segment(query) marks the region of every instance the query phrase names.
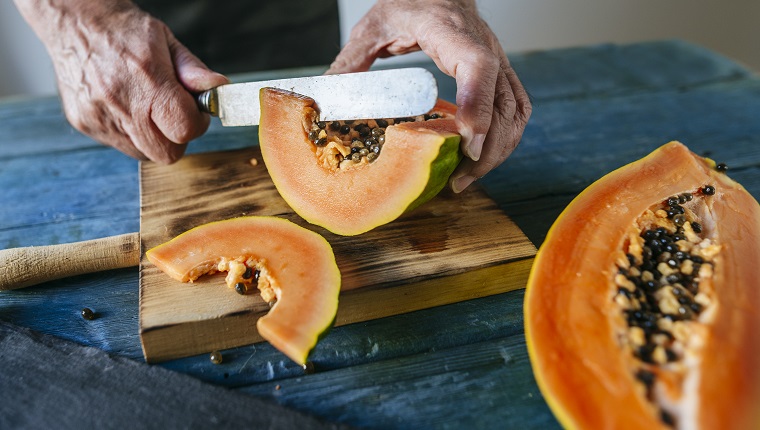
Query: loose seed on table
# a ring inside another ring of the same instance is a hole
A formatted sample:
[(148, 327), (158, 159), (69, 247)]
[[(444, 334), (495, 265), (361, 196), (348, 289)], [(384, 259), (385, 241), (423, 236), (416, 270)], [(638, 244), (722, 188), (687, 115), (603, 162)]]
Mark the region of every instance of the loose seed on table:
[(93, 311), (89, 308), (86, 307), (81, 310), (81, 315), (83, 319), (88, 320), (94, 320), (95, 318), (95, 312)]

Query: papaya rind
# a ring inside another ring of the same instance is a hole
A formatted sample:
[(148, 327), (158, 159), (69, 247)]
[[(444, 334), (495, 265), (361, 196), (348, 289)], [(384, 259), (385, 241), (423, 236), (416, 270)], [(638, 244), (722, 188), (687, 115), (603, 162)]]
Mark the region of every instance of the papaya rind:
[[(527, 347), (537, 383), (547, 403), (557, 419), (564, 428), (587, 428), (595, 426), (619, 426), (625, 423), (614, 421), (614, 411), (629, 407), (630, 403), (621, 406), (609, 396), (609, 391), (605, 391), (606, 383), (600, 388), (588, 391), (598, 396), (608, 393), (604, 405), (592, 403), (585, 394), (573, 390), (584, 383), (573, 377), (574, 383), (557, 388), (557, 382), (562, 380), (562, 368), (555, 372), (558, 363), (568, 363), (567, 369), (578, 370), (578, 365), (570, 365), (573, 360), (591, 360), (583, 367), (594, 368), (590, 363), (595, 363), (597, 368), (604, 367), (604, 363), (596, 363), (593, 358), (582, 358), (580, 352), (569, 353), (566, 347), (573, 344), (557, 339), (565, 347), (549, 347), (555, 342), (548, 338), (553, 332), (556, 336), (561, 332), (550, 329), (551, 325), (544, 322), (550, 319), (556, 321), (555, 325), (567, 323), (573, 314), (584, 315), (583, 313), (572, 313), (554, 318), (546, 312), (559, 311), (564, 307), (572, 304), (554, 299), (551, 287), (556, 288), (566, 286), (560, 281), (551, 282), (546, 273), (552, 276), (556, 273), (550, 270), (545, 273), (540, 268), (546, 269), (553, 264), (562, 264), (556, 252), (552, 253), (546, 249), (553, 244), (582, 255), (586, 245), (576, 248), (568, 244), (574, 243), (573, 235), (580, 235), (579, 231), (568, 231), (568, 227), (577, 226), (580, 221), (568, 223), (569, 219), (580, 219), (585, 211), (592, 210), (585, 218), (593, 217), (593, 225), (600, 225), (610, 214), (605, 208), (615, 207), (615, 202), (603, 196), (610, 196), (609, 192), (616, 190), (631, 195), (623, 189), (627, 186), (637, 189), (638, 181), (632, 178), (642, 178), (642, 167), (647, 167), (645, 175), (656, 175), (656, 168), (662, 173), (665, 161), (674, 156), (683, 161), (678, 165), (682, 168), (670, 168), (670, 178), (676, 179), (669, 191), (664, 191), (661, 197), (665, 200), (680, 185), (687, 185), (682, 191), (688, 191), (709, 184), (715, 184), (718, 191), (712, 198), (716, 205), (713, 210), (721, 211), (725, 214), (742, 214), (743, 221), (737, 225), (729, 221), (722, 233), (737, 240), (737, 235), (741, 237), (742, 249), (751, 261), (758, 255), (757, 246), (760, 229), (760, 206), (742, 186), (717, 170), (715, 161), (692, 154), (683, 144), (674, 141), (662, 146), (643, 158), (613, 171), (595, 182), (578, 195), (562, 212), (550, 229), (544, 242), (537, 254), (528, 281), (524, 304), (525, 331)], [(696, 411), (700, 423), (711, 429), (718, 421), (727, 428), (753, 428), (757, 426), (760, 413), (753, 407), (749, 407), (760, 395), (759, 380), (760, 372), (751, 369), (756, 369), (757, 360), (753, 358), (760, 347), (758, 336), (752, 333), (759, 318), (756, 312), (748, 309), (756, 309), (760, 301), (757, 291), (747, 287), (755, 284), (757, 277), (756, 265), (748, 264), (746, 257), (743, 264), (730, 264), (735, 273), (741, 273), (740, 278), (731, 278), (733, 282), (725, 281), (721, 285), (733, 293), (744, 290), (743, 300), (733, 300), (731, 305), (725, 304), (726, 320), (734, 321), (741, 313), (745, 321), (737, 338), (726, 332), (724, 318), (719, 319), (724, 331), (715, 333), (710, 338), (723, 341), (717, 344), (709, 343), (709, 355), (701, 357), (703, 361), (711, 360), (712, 366), (703, 365), (711, 369), (716, 369), (715, 362), (726, 361), (728, 356), (733, 357), (732, 370), (721, 369), (723, 377), (711, 376), (711, 384), (705, 386), (710, 391), (706, 399), (707, 404)], [(573, 268), (568, 271), (559, 271), (560, 276), (568, 276), (568, 281), (576, 288), (564, 291), (578, 291), (577, 295), (558, 292), (564, 295), (566, 301), (570, 297), (582, 301), (589, 295), (577, 289), (580, 285), (572, 280)], [(647, 199), (661, 191), (658, 187), (652, 186), (650, 181), (644, 188)], [(610, 386), (629, 386), (633, 383), (631, 375), (625, 375), (630, 381), (610, 381)], [(736, 350), (731, 350), (726, 343), (729, 338), (741, 339), (746, 342), (738, 345), (732, 343)], [(683, 183), (678, 179), (692, 168), (696, 173)], [(591, 424), (587, 421), (588, 417), (604, 415), (604, 420)], [(661, 427), (662, 423), (654, 417), (645, 426)], [(631, 216), (631, 222), (637, 215), (639, 206), (631, 211), (629, 207), (625, 213)], [(550, 282), (542, 287), (535, 282), (538, 277)], [(740, 246), (738, 241), (724, 241), (729, 247)], [(588, 379), (588, 385), (599, 385), (602, 380), (596, 381)], [(587, 277), (577, 273), (578, 279), (589, 281)], [(725, 299), (733, 296), (722, 294), (720, 298)], [(590, 376), (583, 372), (582, 381)], [(648, 420), (639, 415), (636, 420)], [(583, 412), (577, 408), (584, 403)], [(738, 267), (743, 267), (742, 272), (736, 272)], [(746, 427), (746, 423), (753, 423), (751, 427)], [(598, 318), (594, 316), (594, 323), (598, 322)], [(604, 409), (611, 413), (600, 413)], [(633, 426), (632, 421), (624, 424)], [(605, 351), (596, 347), (595, 351)], [(542, 301), (540, 297), (549, 297)], [(595, 286), (592, 291), (599, 291)], [(607, 365), (615, 365), (610, 361)], [(571, 406), (565, 405), (566, 400)], [(700, 394), (705, 392), (700, 388)]]
[[(181, 282), (188, 282), (187, 270), (183, 272), (174, 269), (171, 264), (167, 264), (156, 257), (157, 253), (179, 243), (184, 239), (196, 234), (203, 234), (205, 230), (219, 226), (226, 222), (251, 220), (262, 221), (277, 224), (305, 235), (319, 246), (321, 252), (329, 253), (330, 258), (325, 259), (320, 269), (325, 271), (325, 278), (331, 280), (326, 288), (329, 295), (320, 307), (322, 317), (315, 321), (309, 321), (313, 324), (312, 329), (305, 333), (301, 330), (303, 338), (299, 345), (292, 345), (276, 334), (277, 325), (282, 323), (277, 321), (277, 304), (268, 313), (257, 320), (257, 328), (261, 336), (276, 348), (282, 352), (295, 362), (302, 365), (306, 363), (309, 355), (320, 341), (329, 331), (334, 324), (337, 313), (341, 283), (341, 275), (330, 244), (324, 237), (317, 233), (285, 219), (273, 216), (247, 216), (215, 221), (200, 225), (190, 229), (165, 242), (146, 251), (146, 258), (172, 278)], [(216, 257), (235, 258), (239, 255), (220, 255)], [(298, 329), (302, 329), (304, 325), (299, 325)]]
[(463, 155), (460, 149), (461, 135), (453, 135), (445, 138), (437, 157), (431, 164), (429, 178), (428, 182), (423, 190), (415, 200), (408, 206), (404, 212), (409, 212), (435, 197), (447, 184), (450, 177), (463, 158)]
[(352, 236), (361, 234), (388, 223), (432, 198), (444, 187), (462, 156), (459, 149), (459, 137), (453, 116), (456, 111), (456, 105), (440, 100), (433, 110), (451, 116), (423, 122), (410, 122), (389, 126), (386, 130), (386, 140), (382, 155), (374, 162), (336, 171), (321, 166), (316, 157), (316, 149), (305, 132), (305, 125), (314, 120), (318, 108), (311, 98), (284, 90), (264, 87), (260, 92), (261, 120), (259, 127), (259, 140), (263, 159), (278, 193), (299, 216), (310, 223), (342, 236)]
[[(574, 420), (571, 412), (567, 410), (559, 399), (554, 396), (553, 387), (545, 380), (544, 375), (536, 366), (539, 354), (534, 341), (533, 327), (530, 321), (543, 316), (539, 315), (534, 316), (531, 304), (538, 288), (534, 287), (537, 276), (537, 269), (542, 266), (547, 247), (558, 233), (561, 228), (560, 220), (564, 219), (570, 213), (574, 211), (577, 204), (596, 192), (596, 188), (603, 187), (606, 183), (614, 181), (618, 175), (637, 163), (644, 163), (649, 159), (657, 157), (663, 146), (640, 159), (622, 166), (604, 175), (584, 189), (564, 208), (549, 229), (542, 245), (538, 249), (527, 281), (523, 309), (525, 323), (524, 327), (527, 350), (537, 385), (550, 409), (563, 428), (568, 430), (581, 429), (582, 425)], [(666, 146), (674, 143), (670, 142)]]

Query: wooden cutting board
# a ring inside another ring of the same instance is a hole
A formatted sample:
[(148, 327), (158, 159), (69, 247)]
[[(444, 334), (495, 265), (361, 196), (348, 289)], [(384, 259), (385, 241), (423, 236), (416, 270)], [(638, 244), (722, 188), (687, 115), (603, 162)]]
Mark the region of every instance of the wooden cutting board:
[[(282, 217), (322, 234), (332, 245), (342, 277), (342, 288), (336, 325), (348, 324), (491, 295), (524, 287), (536, 249), (518, 227), (476, 186), (458, 195), (447, 191), (398, 220), (359, 236), (343, 237), (307, 223), (292, 211), (275, 189), (257, 148), (191, 155), (168, 167), (145, 161), (140, 165), (142, 258), (140, 268), (139, 330), (145, 359), (151, 363), (262, 341), (256, 330), (256, 320), (270, 309), (257, 294), (241, 296), (227, 287), (222, 274), (203, 277), (193, 283), (180, 283), (163, 274), (144, 257), (144, 251), (162, 243), (189, 229), (204, 223), (245, 215), (273, 215)], [(361, 198), (355, 195), (338, 198)]]

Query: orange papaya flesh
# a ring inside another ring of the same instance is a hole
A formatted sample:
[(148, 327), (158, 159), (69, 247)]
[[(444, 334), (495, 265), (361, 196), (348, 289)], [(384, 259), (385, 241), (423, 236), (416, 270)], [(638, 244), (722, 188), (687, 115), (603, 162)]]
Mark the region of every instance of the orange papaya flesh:
[(760, 204), (711, 160), (694, 155), (682, 143), (670, 142), (644, 158), (608, 174), (577, 196), (556, 220), (538, 252), (528, 282), (524, 307), (527, 345), (536, 380), (551, 409), (565, 428), (760, 428), (760, 287)]
[(264, 87), (260, 92), (261, 113), (259, 139), (263, 158), (269, 173), (279, 193), (295, 212), (307, 221), (341, 235), (356, 235), (388, 223), (432, 198), (446, 185), (449, 177), (461, 160), (460, 139), (454, 119), (456, 105), (440, 100), (429, 114), (408, 118), (321, 122), (313, 99), (283, 90)]
[(146, 252), (148, 260), (169, 276), (181, 282), (191, 282), (205, 274), (212, 274), (218, 271), (228, 271), (227, 285), (243, 293), (258, 286), (263, 299), (273, 305), (268, 313), (256, 322), (259, 334), (296, 363), (305, 364), (310, 351), (314, 348), (318, 340), (333, 324), (337, 310), (341, 279), (331, 246), (322, 236), (287, 220), (274, 217), (249, 216), (208, 223), (194, 228)]

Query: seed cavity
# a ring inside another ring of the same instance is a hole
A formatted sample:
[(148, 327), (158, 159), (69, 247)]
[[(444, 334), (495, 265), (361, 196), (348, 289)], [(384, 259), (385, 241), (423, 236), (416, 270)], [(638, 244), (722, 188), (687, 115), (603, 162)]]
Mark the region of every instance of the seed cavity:
[(632, 374), (641, 384), (643, 393), (657, 411), (662, 422), (671, 427), (678, 426), (676, 415), (658, 400), (659, 392), (655, 388), (661, 375), (670, 372), (683, 378), (686, 367), (684, 363), (685, 353), (692, 347), (691, 336), (705, 322), (699, 318), (713, 305), (711, 287), (714, 259), (722, 247), (703, 235), (703, 229), (694, 210), (707, 198), (715, 193), (714, 186), (706, 185), (694, 192), (670, 196), (660, 204), (647, 210), (637, 221), (628, 234), (611, 280), (614, 287), (612, 300), (622, 316), (623, 325), (619, 334), (621, 346), (631, 352), (633, 360)]
[(325, 122), (327, 121), (314, 121), (305, 126), (308, 138), (315, 146), (320, 164), (327, 168), (335, 168), (342, 169), (373, 162), (378, 159), (385, 141), (385, 134), (388, 127), (405, 122), (413, 122), (426, 121), (445, 118), (447, 114), (434, 112), (425, 115), (388, 119), (350, 120)]
[(269, 274), (265, 260), (260, 260), (253, 257), (240, 257), (235, 259), (231, 259), (222, 258), (213, 270), (207, 272), (210, 274), (226, 271), (227, 275), (225, 281), (228, 287), (235, 290), (239, 294), (246, 295), (258, 290), (265, 302), (270, 302), (276, 299), (276, 294), (272, 284), (273, 280)]

